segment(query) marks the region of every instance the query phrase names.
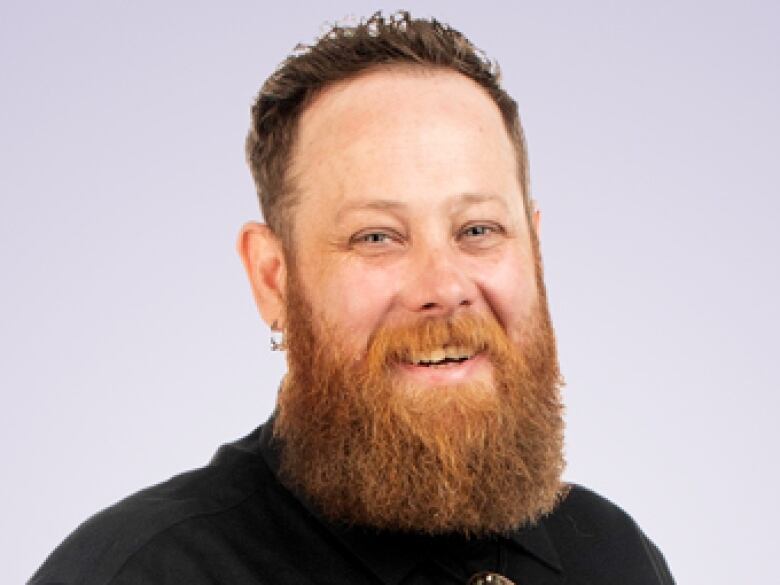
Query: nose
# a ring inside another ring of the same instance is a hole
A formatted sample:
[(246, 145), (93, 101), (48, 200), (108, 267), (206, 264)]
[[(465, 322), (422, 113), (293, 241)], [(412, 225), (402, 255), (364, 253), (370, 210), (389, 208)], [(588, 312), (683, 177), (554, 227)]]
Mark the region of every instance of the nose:
[(458, 256), (457, 252), (445, 246), (415, 250), (412, 255), (401, 291), (402, 301), (407, 310), (429, 316), (452, 314), (460, 308), (472, 306), (476, 302), (478, 288), (476, 284), (469, 276)]

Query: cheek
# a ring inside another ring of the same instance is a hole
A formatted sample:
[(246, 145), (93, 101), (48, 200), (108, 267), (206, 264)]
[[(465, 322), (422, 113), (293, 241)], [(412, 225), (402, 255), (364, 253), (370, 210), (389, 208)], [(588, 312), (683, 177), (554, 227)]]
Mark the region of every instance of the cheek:
[(532, 259), (523, 254), (514, 254), (504, 258), (492, 265), (490, 270), (482, 271), (479, 278), (481, 289), (492, 310), (496, 315), (512, 341), (520, 344), (524, 335), (525, 325), (531, 317), (538, 302), (538, 291), (536, 283), (534, 263)]
[(390, 309), (395, 293), (394, 284), (399, 281), (390, 270), (371, 270), (361, 266), (347, 263), (339, 266), (333, 266), (324, 274), (319, 286), (311, 298), (318, 298), (318, 304), (323, 303), (320, 307), (327, 320), (339, 333), (349, 347), (358, 351), (365, 349), (368, 338), (381, 322), (384, 316)]

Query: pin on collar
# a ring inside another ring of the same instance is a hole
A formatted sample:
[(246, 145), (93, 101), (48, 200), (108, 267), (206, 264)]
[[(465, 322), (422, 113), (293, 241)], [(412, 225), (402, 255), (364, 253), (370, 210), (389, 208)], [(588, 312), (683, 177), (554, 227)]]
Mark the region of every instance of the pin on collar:
[(468, 581), (467, 585), (515, 585), (513, 581), (499, 574), (490, 572), (481, 572), (473, 575)]

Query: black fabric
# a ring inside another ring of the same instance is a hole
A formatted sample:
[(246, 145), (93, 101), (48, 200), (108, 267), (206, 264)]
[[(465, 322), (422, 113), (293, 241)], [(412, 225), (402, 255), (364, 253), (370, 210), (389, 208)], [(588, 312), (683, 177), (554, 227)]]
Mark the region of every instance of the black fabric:
[(278, 451), (272, 436), (272, 420), (237, 442), (222, 446), (207, 467), (182, 474), (131, 496), (87, 520), (55, 550), (28, 583), (32, 585), (151, 585), (174, 584), (200, 585), (313, 584), (392, 585), (464, 584), (472, 573), (486, 570), (501, 573), (519, 585), (547, 584), (650, 585), (674, 583), (663, 556), (626, 513), (612, 503), (577, 484), (555, 510), (536, 525), (505, 537), (469, 541), (457, 536), (430, 537), (384, 533), (332, 525), (322, 521), (305, 501), (289, 492), (277, 479)]

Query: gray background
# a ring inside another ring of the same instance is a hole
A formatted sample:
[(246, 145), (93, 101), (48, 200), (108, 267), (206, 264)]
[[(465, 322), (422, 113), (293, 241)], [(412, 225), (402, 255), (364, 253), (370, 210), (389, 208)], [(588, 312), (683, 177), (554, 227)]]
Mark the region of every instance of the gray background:
[[(245, 434), (270, 414), (284, 363), (268, 350), (268, 330), (258, 319), (234, 245), (239, 225), (259, 213), (242, 151), (250, 103), (260, 84), (297, 41), (313, 39), (325, 21), (371, 13), (378, 5), (364, 2), (299, 3), (291, 2), (3, 2), (0, 8), (0, 206), (2, 449), (0, 581), (21, 583), (67, 533), (91, 513), (144, 486), (206, 462), (219, 444)], [(775, 559), (778, 547), (777, 463), (779, 390), (776, 376), (779, 284), (777, 263), (780, 12), (777, 2), (569, 2), (414, 2), (415, 14), (436, 16), (460, 29), (502, 64), (506, 84), (519, 102), (530, 146), (534, 194), (543, 209), (542, 245), (551, 304), (566, 379), (568, 479), (593, 487), (626, 508), (663, 550), (680, 584), (778, 583)]]

